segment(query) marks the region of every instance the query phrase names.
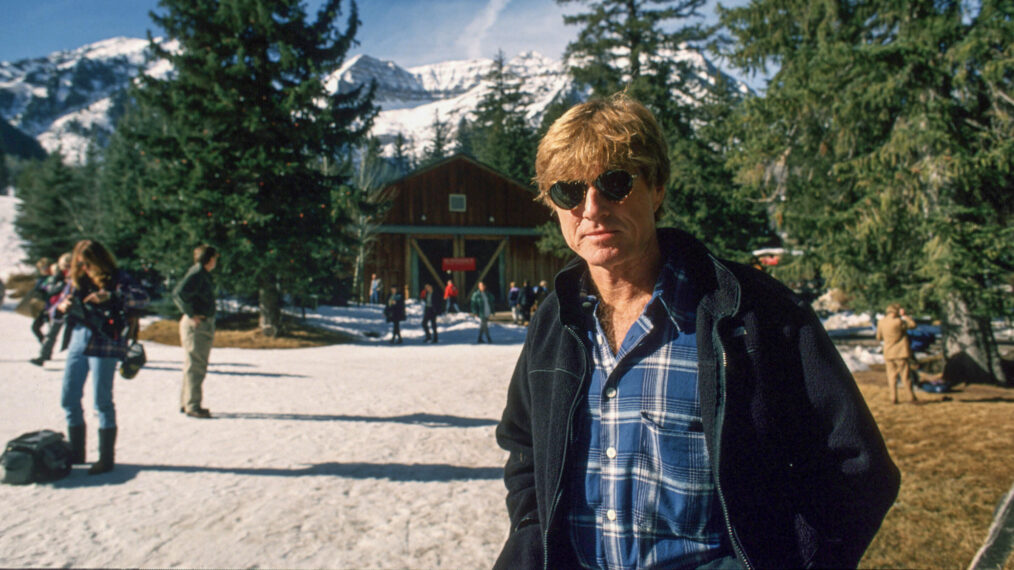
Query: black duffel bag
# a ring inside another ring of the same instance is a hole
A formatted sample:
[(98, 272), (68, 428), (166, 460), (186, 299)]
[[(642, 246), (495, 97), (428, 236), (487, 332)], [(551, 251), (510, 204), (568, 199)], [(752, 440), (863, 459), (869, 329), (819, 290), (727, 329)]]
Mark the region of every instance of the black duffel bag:
[(133, 342), (128, 348), (127, 352), (120, 366), (120, 372), (122, 377), (126, 379), (133, 379), (139, 371), (146, 363), (146, 354), (143, 346), (138, 342)]
[(4, 451), (0, 458), (0, 467), (3, 471), (2, 483), (20, 485), (40, 482), (50, 482), (66, 477), (72, 469), (71, 448), (62, 433), (44, 429), (39, 431), (26, 433), (8, 442)]

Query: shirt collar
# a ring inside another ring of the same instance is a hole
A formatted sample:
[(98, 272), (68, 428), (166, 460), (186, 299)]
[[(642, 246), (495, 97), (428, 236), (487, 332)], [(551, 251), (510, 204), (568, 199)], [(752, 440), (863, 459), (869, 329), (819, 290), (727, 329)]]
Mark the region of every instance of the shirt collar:
[(653, 314), (654, 306), (659, 307), (681, 333), (695, 333), (696, 311), (699, 296), (686, 270), (685, 264), (678, 252), (670, 252), (666, 258), (661, 271), (655, 285), (652, 297), (649, 302), (646, 312), (649, 317)]

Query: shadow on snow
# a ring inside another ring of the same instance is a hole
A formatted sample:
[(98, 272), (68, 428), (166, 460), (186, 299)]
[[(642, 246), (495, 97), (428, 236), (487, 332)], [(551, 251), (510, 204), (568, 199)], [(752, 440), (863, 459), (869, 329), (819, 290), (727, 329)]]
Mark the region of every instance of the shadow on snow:
[(498, 424), (497, 420), (422, 413), (386, 417), (349, 415), (307, 414), (283, 413), (234, 413), (223, 412), (215, 414), (213, 418), (226, 419), (317, 421), (381, 422), (400, 423), (438, 428), (451, 427), (460, 428), (494, 426)]
[(85, 467), (76, 469), (66, 478), (50, 483), (55, 488), (69, 488), (94, 487), (123, 484), (133, 479), (141, 472), (160, 472), (194, 474), (228, 474), (246, 476), (289, 477), (326, 476), (356, 479), (385, 479), (398, 482), (439, 482), (502, 479), (503, 467), (467, 467), (444, 464), (364, 463), (349, 463), (327, 462), (299, 468), (261, 468), (165, 465), (117, 464), (113, 471), (99, 476), (88, 476)]

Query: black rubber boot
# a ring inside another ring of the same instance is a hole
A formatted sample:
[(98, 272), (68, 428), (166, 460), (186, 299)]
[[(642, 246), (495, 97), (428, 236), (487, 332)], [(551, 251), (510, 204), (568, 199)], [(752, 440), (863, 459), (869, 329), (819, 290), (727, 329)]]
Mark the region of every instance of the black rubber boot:
[(99, 445), (99, 461), (93, 464), (89, 470), (89, 475), (93, 475), (105, 473), (111, 471), (114, 466), (114, 451), (117, 432), (117, 428), (98, 429)]
[(68, 426), (68, 442), (71, 449), (71, 460), (72, 464), (81, 464), (86, 463), (86, 428), (85, 423), (77, 426)]

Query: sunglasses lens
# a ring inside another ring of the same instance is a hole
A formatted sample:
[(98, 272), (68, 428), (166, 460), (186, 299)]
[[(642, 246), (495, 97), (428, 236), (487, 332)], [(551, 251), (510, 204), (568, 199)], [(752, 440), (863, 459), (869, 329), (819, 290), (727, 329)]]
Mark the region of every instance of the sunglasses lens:
[[(594, 181), (594, 185), (603, 196), (609, 200), (616, 202), (620, 202), (628, 196), (633, 186), (633, 175), (623, 170), (611, 170), (603, 173)], [(587, 188), (586, 184), (582, 182), (564, 181), (559, 181), (550, 186), (550, 196), (553, 202), (561, 208), (572, 209), (578, 206), (584, 199)]]
[(629, 194), (633, 185), (633, 176), (629, 173), (623, 170), (611, 170), (602, 174), (596, 179), (595, 184), (596, 188), (608, 199), (614, 201), (620, 201), (626, 198)]
[(560, 181), (553, 184), (550, 189), (550, 197), (555, 204), (561, 208), (571, 210), (582, 202), (586, 191), (586, 185), (581, 182), (568, 182)]

